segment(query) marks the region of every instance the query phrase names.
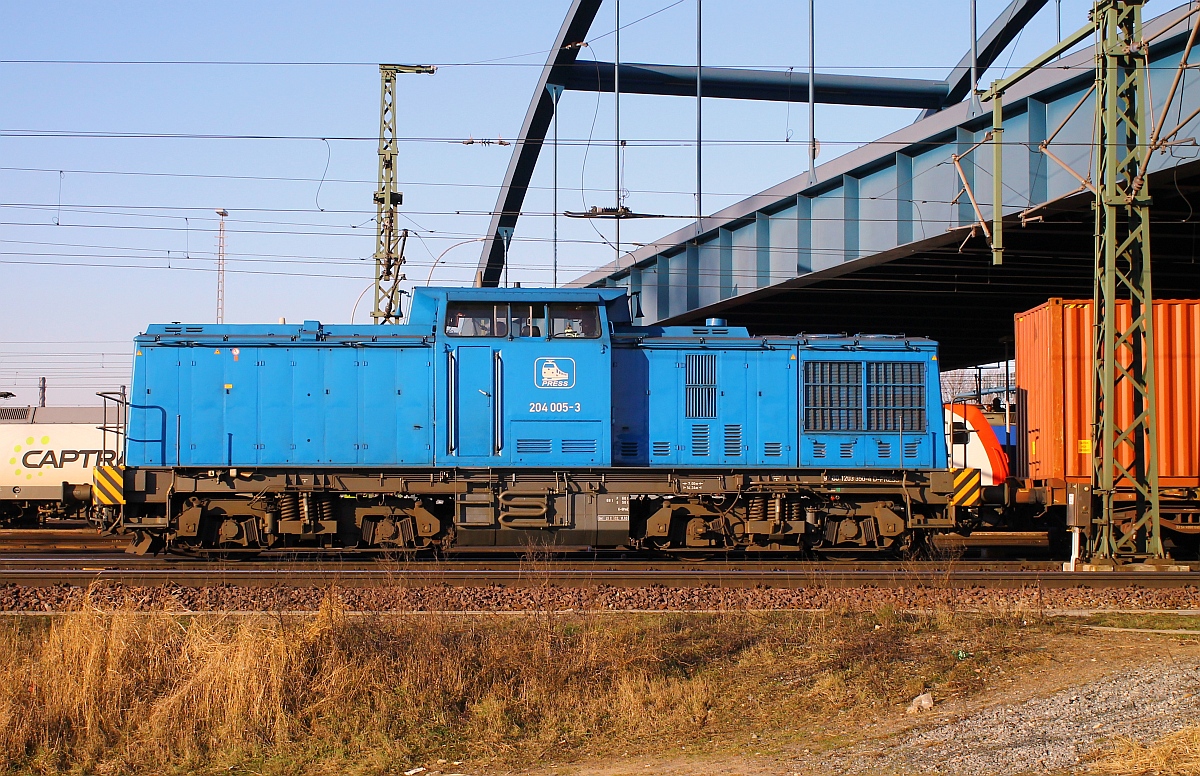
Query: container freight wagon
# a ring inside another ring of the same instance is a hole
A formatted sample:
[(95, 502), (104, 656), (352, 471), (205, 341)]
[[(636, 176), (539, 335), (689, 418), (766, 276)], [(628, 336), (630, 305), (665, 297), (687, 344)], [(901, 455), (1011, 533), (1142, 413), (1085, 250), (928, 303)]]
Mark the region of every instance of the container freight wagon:
[(98, 466), (116, 464), (118, 460), (118, 438), (115, 433), (104, 433), (104, 410), (100, 407), (0, 407), (0, 446), (5, 458), (0, 474), (0, 525), (36, 524), (49, 519), (89, 517), (92, 499), (93, 469)]
[(336, 550), (519, 547), (531, 544), (682, 551), (890, 551), (908, 545), (922, 532), (951, 529), (978, 511), (979, 472), (947, 470), (935, 342), (901, 337), (754, 337), (738, 326), (638, 327), (631, 324), (628, 296), (616, 289), (415, 289), (407, 324), (390, 326), (331, 326), (309, 321), (299, 326), (157, 325), (136, 339), (121, 520), (140, 552), (163, 548), (227, 552), (308, 546)]
[[(1090, 484), (1093, 455), (1092, 444), (1094, 320), (1091, 301), (1055, 299), (1015, 317), (1016, 384), (1018, 408), (1018, 443), (1014, 475), (1032, 488), (1040, 488), (1050, 503), (1066, 503), (1068, 488)], [(1157, 450), (1164, 526), (1179, 533), (1200, 535), (1200, 300), (1162, 300), (1153, 302), (1157, 413)], [(1130, 306), (1127, 301), (1119, 304), (1118, 313), (1128, 322)], [(1119, 406), (1128, 414), (1133, 403), (1127, 393)]]

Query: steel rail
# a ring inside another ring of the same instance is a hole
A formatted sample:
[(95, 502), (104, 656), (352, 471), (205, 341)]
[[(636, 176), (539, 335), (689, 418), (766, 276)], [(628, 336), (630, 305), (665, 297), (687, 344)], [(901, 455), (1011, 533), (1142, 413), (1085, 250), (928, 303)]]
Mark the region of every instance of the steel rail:
[(164, 586), (199, 587), (222, 586), (306, 588), (334, 585), (342, 587), (473, 587), (478, 586), (588, 588), (594, 587), (739, 588), (766, 587), (780, 589), (876, 587), (957, 589), (968, 588), (1009, 589), (1036, 587), (1044, 589), (1079, 588), (1175, 588), (1196, 586), (1196, 576), (1187, 572), (957, 571), (843, 570), (818, 569), (807, 571), (741, 569), (683, 570), (566, 569), (474, 570), (370, 569), (221, 568), (65, 569), (26, 568), (0, 570), (0, 584), (35, 587), (62, 585), (85, 586), (99, 582), (116, 583), (128, 586)]
[(281, 556), (271, 559), (211, 559), (176, 556), (139, 556), (122, 553), (82, 553), (71, 555), (35, 555), (0, 555), (0, 569), (102, 569), (107, 571), (136, 569), (231, 570), (321, 571), (331, 573), (341, 570), (424, 573), (455, 571), (595, 572), (600, 571), (653, 572), (693, 571), (698, 572), (745, 571), (791, 573), (864, 571), (898, 573), (990, 572), (994, 573), (1024, 571), (1040, 572), (1060, 570), (1062, 562), (1020, 560), (998, 561), (949, 560), (945, 561), (865, 560), (799, 560), (784, 558), (716, 558), (708, 560), (632, 557), (595, 557), (532, 559), (504, 555), (492, 557), (475, 554), (450, 558), (342, 557), (335, 556), (306, 558)]

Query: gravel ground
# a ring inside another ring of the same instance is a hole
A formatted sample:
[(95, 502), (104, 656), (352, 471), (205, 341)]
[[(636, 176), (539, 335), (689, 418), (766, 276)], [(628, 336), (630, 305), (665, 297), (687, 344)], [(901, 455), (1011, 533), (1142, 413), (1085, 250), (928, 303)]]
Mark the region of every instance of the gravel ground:
[[(926, 724), (884, 744), (878, 741), (833, 752), (825, 756), (817, 767), (838, 774), (987, 774), (995, 776), (1056, 771), (1087, 770), (1081, 762), (1109, 736), (1126, 736), (1146, 743), (1196, 722), (1200, 711), (1200, 665), (1190, 661), (1185, 664), (1158, 665), (1109, 676), (1043, 697), (1012, 705), (998, 705), (947, 721)], [(803, 763), (807, 769), (818, 763)]]
[[(1034, 587), (1011, 589), (950, 589), (938, 587), (879, 588), (830, 588), (817, 586), (798, 589), (743, 588), (625, 588), (598, 586), (587, 588), (476, 586), (398, 586), (337, 589), (337, 595), (349, 609), (360, 611), (538, 611), (557, 610), (660, 611), (683, 610), (792, 610), (873, 611), (887, 605), (899, 610), (932, 610), (1002, 612), (1046, 612), (1066, 610), (1200, 610), (1200, 588), (1149, 589), (1134, 587), (1098, 589), (1045, 589)], [(266, 587), (219, 585), (201, 588), (163, 585), (143, 587), (101, 584), (89, 590), (69, 585), (44, 587), (0, 586), (0, 611), (30, 612), (78, 609), (86, 595), (97, 606), (204, 611), (316, 611), (330, 587)]]

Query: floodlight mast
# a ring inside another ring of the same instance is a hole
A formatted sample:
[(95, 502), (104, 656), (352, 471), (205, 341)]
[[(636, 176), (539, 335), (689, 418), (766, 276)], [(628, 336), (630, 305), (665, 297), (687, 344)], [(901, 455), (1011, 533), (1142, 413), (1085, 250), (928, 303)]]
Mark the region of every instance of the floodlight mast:
[(403, 250), (408, 231), (397, 229), (398, 206), (403, 202), (403, 195), (397, 188), (395, 161), (396, 157), (395, 77), (399, 74), (434, 74), (436, 67), (427, 65), (380, 64), (381, 90), (378, 187), (373, 197), (377, 207), (376, 224), (375, 277), (374, 307), (371, 316), (376, 324), (399, 322), (401, 317), (399, 299), (401, 293), (399, 283), (406, 278), (398, 269), (404, 263)]

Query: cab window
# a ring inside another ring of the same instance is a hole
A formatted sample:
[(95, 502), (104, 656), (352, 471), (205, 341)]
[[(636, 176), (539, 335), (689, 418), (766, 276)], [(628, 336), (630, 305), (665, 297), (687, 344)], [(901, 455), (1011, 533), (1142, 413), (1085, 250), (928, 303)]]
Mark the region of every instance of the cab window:
[(574, 304), (556, 303), (549, 305), (551, 336), (555, 338), (597, 338), (601, 336), (599, 315), (597, 305), (593, 304)]
[(545, 337), (545, 303), (539, 302), (537, 303), (514, 303), (510, 304), (511, 316), (511, 330), (514, 337)]
[(447, 308), (447, 313), (445, 331), (447, 335), (459, 337), (504, 337), (508, 335), (507, 305), (487, 303), (450, 303)]

